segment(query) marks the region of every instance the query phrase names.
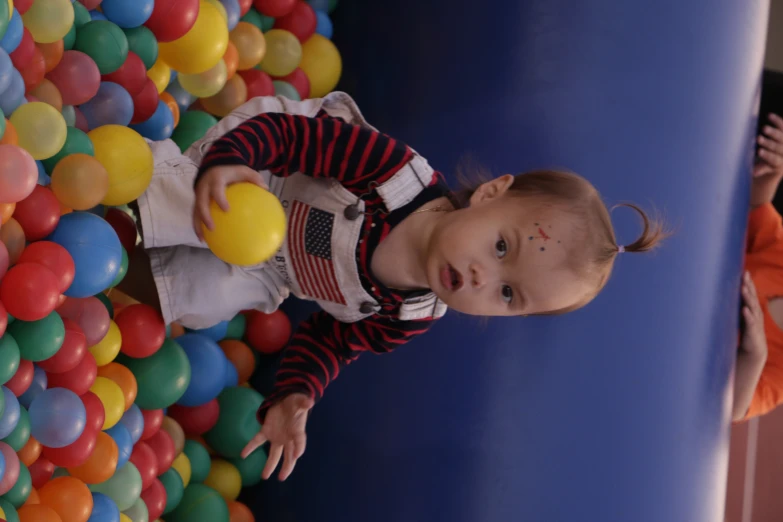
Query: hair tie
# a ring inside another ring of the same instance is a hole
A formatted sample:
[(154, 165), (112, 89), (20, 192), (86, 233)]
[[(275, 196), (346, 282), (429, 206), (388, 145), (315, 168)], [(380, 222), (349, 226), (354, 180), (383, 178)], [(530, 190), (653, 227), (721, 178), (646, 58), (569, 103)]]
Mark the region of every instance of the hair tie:
[(618, 254), (623, 253), (626, 251), (625, 246), (621, 245), (617, 246), (618, 250), (617, 252)]

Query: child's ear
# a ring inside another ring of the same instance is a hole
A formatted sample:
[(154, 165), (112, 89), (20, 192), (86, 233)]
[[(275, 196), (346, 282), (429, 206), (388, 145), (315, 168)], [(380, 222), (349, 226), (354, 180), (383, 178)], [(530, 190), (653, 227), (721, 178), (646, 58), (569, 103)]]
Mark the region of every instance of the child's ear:
[(514, 176), (509, 174), (504, 175), (482, 184), (476, 189), (470, 199), (470, 204), (473, 205), (485, 201), (497, 198), (505, 194), (510, 188), (514, 181)]

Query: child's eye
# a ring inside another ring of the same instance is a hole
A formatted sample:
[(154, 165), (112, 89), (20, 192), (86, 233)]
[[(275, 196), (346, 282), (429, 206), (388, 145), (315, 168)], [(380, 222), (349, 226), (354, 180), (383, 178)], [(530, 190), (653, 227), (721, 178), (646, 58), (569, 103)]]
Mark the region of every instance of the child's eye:
[(502, 288), (502, 297), (504, 301), (508, 304), (512, 303), (513, 297), (513, 291), (511, 287), (507, 285), (503, 285)]
[(497, 241), (495, 246), (496, 252), (497, 257), (502, 259), (506, 255), (507, 251), (507, 245), (504, 239), (501, 238), (501, 239)]

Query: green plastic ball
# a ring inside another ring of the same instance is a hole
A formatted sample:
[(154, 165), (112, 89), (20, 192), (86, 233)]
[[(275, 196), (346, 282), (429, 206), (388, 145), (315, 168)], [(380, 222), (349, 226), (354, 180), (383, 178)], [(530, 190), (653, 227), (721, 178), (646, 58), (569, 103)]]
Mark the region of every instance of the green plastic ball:
[(177, 402), (184, 394), (191, 380), (191, 366), (184, 351), (173, 339), (166, 339), (160, 349), (151, 356), (143, 358), (131, 358), (122, 354), (116, 360), (126, 366), (136, 377), (138, 388), (136, 403), (140, 408), (150, 410), (166, 408)]
[(241, 340), (244, 336), (246, 329), (246, 318), (243, 314), (239, 314), (229, 321), (226, 335), (226, 339)]
[(74, 22), (73, 27), (77, 29), (86, 24), (93, 20), (92, 19), (87, 8), (79, 2), (73, 2), (74, 12)]
[(138, 498), (131, 507), (123, 512), (133, 522), (149, 521), (149, 512), (146, 503), (140, 498)]
[(190, 483), (202, 483), (207, 477), (211, 468), (211, 459), (208, 450), (200, 443), (196, 441), (188, 439), (185, 443), (183, 451), (190, 461), (191, 469), (191, 476)]
[(14, 375), (19, 368), (20, 360), (20, 353), (18, 344), (13, 336), (8, 332), (0, 338), (0, 385), (9, 381)]
[(21, 358), (34, 362), (46, 360), (56, 354), (64, 342), (65, 332), (63, 321), (55, 310), (43, 319), (31, 322), (18, 320), (8, 326), (8, 331), (17, 342)]
[(133, 463), (127, 462), (108, 480), (99, 484), (92, 484), (88, 485), (90, 491), (104, 494), (112, 498), (121, 512), (131, 508), (135, 502), (139, 499), (141, 492), (141, 477), (139, 472)]
[(21, 522), (17, 512), (16, 508), (9, 502), (0, 498), (0, 508), (2, 508), (6, 516), (6, 522)]
[(210, 128), (217, 124), (217, 119), (205, 112), (196, 110), (188, 110), (181, 115), (179, 124), (174, 130), (171, 138), (179, 147), (182, 153), (195, 142), (202, 138)]
[(261, 473), (267, 461), (267, 456), (263, 448), (253, 451), (246, 459), (241, 458), (231, 459), (228, 461), (235, 466), (239, 472), (241, 477), (242, 486), (246, 487), (255, 485), (261, 482)]
[(14, 430), (5, 438), (1, 440), (9, 445), (15, 452), (20, 451), (29, 440), (31, 433), (31, 427), (29, 418), (29, 414), (26, 408), (20, 405), (20, 416), (19, 421)]
[(113, 73), (122, 66), (128, 56), (129, 48), (128, 40), (122, 29), (114, 23), (104, 20), (93, 20), (77, 28), (74, 49), (83, 52), (93, 59), (102, 75)]
[(229, 522), (229, 513), (227, 504), (217, 491), (202, 484), (190, 484), (185, 490), (181, 500), (177, 508), (166, 517), (166, 522)]
[(179, 505), (183, 497), (184, 491), (184, 485), (181, 477), (177, 471), (173, 469), (170, 469), (158, 477), (163, 485), (167, 495), (166, 506), (163, 513), (165, 515), (175, 510)]
[(242, 386), (226, 388), (218, 397), (219, 409), (219, 417), (215, 426), (204, 435), (205, 440), (214, 451), (227, 458), (238, 458), (246, 444), (257, 434), (261, 426), (257, 419), (256, 414), (263, 401), (263, 396), (254, 389)]
[(18, 478), (14, 486), (0, 498), (10, 503), (14, 508), (19, 509), (27, 500), (30, 495), (32, 488), (31, 476), (29, 470), (26, 465), (21, 462), (19, 464), (20, 469)]
[(135, 28), (123, 29), (128, 42), (129, 49), (139, 56), (144, 64), (147, 70), (151, 69), (157, 60), (158, 56), (158, 43), (153, 33), (146, 27), (140, 26)]
[(120, 267), (118, 272), (115, 278), (110, 285), (110, 288), (117, 287), (127, 274), (129, 261), (128, 257), (127, 252), (124, 247), (121, 247), (122, 255)]

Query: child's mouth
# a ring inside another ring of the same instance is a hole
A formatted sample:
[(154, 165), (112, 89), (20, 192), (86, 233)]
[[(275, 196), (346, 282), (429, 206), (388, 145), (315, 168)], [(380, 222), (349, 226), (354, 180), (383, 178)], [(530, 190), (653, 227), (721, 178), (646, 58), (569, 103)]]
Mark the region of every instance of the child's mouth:
[(452, 291), (459, 290), (462, 286), (463, 283), (461, 274), (455, 269), (450, 265), (446, 265), (441, 272), (441, 281), (444, 287)]

